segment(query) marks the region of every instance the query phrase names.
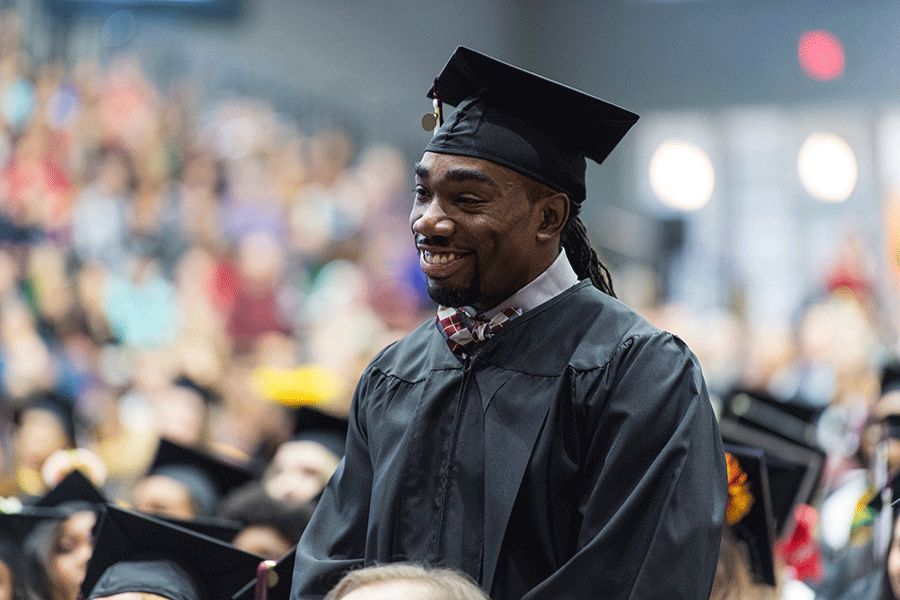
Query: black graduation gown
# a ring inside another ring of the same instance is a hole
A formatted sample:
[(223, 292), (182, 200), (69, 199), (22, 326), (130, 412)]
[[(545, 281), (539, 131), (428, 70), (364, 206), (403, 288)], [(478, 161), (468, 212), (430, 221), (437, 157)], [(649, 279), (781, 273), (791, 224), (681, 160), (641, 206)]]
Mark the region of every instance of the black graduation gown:
[[(727, 493), (725, 458), (716, 422), (697, 360), (679, 338), (654, 328), (626, 306), (583, 281), (508, 324), (465, 363), (451, 353), (431, 320), (380, 353), (364, 371), (353, 398), (345, 457), (323, 493), (317, 509), (298, 546), (292, 600), (319, 598), (351, 567), (408, 559), (467, 570), (495, 600), (587, 598), (708, 599), (716, 566)], [(463, 516), (481, 510), (484, 517), (462, 527)]]

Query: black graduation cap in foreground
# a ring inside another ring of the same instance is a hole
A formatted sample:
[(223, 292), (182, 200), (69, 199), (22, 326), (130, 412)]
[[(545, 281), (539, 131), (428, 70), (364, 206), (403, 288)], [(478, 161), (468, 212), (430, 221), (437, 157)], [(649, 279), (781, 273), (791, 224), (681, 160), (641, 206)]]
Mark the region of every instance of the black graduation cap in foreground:
[(35, 502), (34, 506), (43, 507), (56, 507), (65, 503), (78, 501), (93, 505), (105, 505), (107, 500), (101, 491), (91, 482), (89, 478), (76, 468), (63, 478), (56, 486)]
[(764, 391), (737, 388), (731, 391), (724, 397), (722, 419), (733, 419), (755, 428), (767, 431), (786, 440), (819, 450), (816, 427), (823, 408), (813, 407), (792, 399), (779, 398)]
[[(273, 561), (266, 561), (268, 568), (266, 574), (262, 575), (268, 586), (267, 595), (268, 600), (289, 600), (295, 561), (296, 547), (272, 565)], [(233, 596), (231, 600), (253, 600), (258, 597), (255, 593), (257, 582), (261, 574), (257, 573), (257, 578), (250, 581), (237, 593)]]
[(195, 449), (162, 439), (159, 445), (148, 475), (159, 475), (172, 478), (186, 487), (201, 513), (206, 516), (214, 515), (218, 503), (228, 492), (253, 480), (255, 476), (250, 470), (237, 465), (230, 464), (218, 458)]
[(482, 158), (509, 168), (568, 195), (571, 202), (580, 203), (585, 199), (585, 157), (601, 163), (638, 119), (636, 114), (575, 89), (498, 60), (460, 45), (435, 80), (427, 96), (438, 101), (438, 118), (442, 102), (458, 107), (434, 136), (425, 151)]
[(753, 574), (758, 581), (776, 587), (776, 578), (774, 560), (774, 519), (772, 511), (768, 472), (764, 452), (757, 448), (735, 446), (725, 444), (725, 451), (733, 456), (747, 475), (746, 483), (753, 498), (749, 511), (736, 523), (730, 526), (737, 538), (745, 543)]
[(7, 565), (15, 577), (24, 577), (24, 551), (23, 546), (26, 538), (37, 526), (43, 523), (63, 518), (62, 514), (54, 508), (23, 506), (19, 512), (0, 512), (0, 561)]
[(220, 600), (229, 598), (255, 574), (261, 558), (214, 539), (145, 515), (116, 507), (110, 507), (99, 526), (94, 552), (90, 560), (81, 590), (85, 599), (99, 598), (127, 592), (153, 593), (172, 600)]
[(789, 441), (768, 431), (731, 419), (726, 418), (718, 423), (724, 444), (749, 446), (761, 449), (764, 453), (768, 472), (772, 509), (775, 519), (776, 535), (780, 537), (787, 534), (793, 522), (793, 514), (795, 507), (799, 504), (811, 502), (816, 491), (824, 466), (826, 457), (825, 453), (801, 444)]
[(166, 522), (227, 543), (231, 543), (243, 527), (243, 524), (237, 521), (215, 517), (198, 517), (190, 520), (173, 517), (166, 515), (152, 515), (157, 518)]

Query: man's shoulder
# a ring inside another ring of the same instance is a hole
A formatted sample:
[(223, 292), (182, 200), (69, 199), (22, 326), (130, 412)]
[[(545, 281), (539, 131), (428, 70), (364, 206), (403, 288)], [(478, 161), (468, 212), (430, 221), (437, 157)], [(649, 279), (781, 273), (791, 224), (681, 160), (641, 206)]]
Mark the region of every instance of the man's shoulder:
[(602, 292), (587, 282), (582, 282), (547, 305), (536, 309), (530, 324), (532, 330), (552, 331), (554, 340), (558, 342), (564, 335), (575, 353), (578, 348), (588, 349), (592, 356), (601, 357), (630, 340), (663, 334), (667, 336), (633, 309), (619, 300)]
[(421, 378), (428, 365), (428, 356), (432, 351), (435, 337), (438, 333), (434, 322), (434, 318), (430, 318), (401, 338), (381, 350), (370, 362), (367, 370), (408, 380), (415, 380)]

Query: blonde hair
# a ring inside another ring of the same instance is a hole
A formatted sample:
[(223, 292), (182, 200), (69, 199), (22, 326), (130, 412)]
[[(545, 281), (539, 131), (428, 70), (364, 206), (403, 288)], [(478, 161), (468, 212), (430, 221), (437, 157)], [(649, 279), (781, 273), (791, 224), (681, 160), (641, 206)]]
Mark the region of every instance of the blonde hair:
[(753, 581), (750, 569), (750, 563), (742, 543), (738, 541), (729, 527), (724, 527), (722, 535), (720, 552), (710, 598), (712, 600), (774, 600), (779, 597), (779, 589), (763, 584), (758, 584)]
[(417, 564), (405, 563), (390, 564), (368, 567), (348, 572), (328, 594), (324, 600), (339, 600), (351, 592), (365, 586), (394, 581), (405, 581), (423, 584), (435, 592), (428, 600), (491, 600), (488, 596), (481, 590), (469, 576), (461, 572), (444, 568), (426, 568)]

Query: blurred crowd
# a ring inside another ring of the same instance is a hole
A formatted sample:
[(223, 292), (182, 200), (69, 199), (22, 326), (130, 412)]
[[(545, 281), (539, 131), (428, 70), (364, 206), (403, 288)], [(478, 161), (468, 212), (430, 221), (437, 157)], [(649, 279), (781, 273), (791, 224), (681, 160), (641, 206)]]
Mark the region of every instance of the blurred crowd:
[[(239, 97), (200, 100), (187, 80), (161, 90), (143, 73), (139, 61), (123, 53), (104, 66), (35, 64), (24, 50), (15, 13), (0, 18), (0, 437), (0, 497), (31, 502), (44, 497), (75, 468), (85, 472), (109, 501), (180, 519), (223, 517), (247, 525), (263, 513), (286, 522), (282, 544), (245, 545), (252, 552), (275, 559), (289, 551), (326, 480), (338, 465), (352, 387), (372, 355), (432, 315), (407, 223), (411, 169), (400, 152), (386, 145), (363, 147), (339, 126), (310, 132), (263, 100)], [(800, 441), (824, 457), (813, 491), (799, 501), (817, 516), (800, 520), (810, 530), (821, 567), (790, 575), (835, 600), (859, 578), (883, 568), (884, 548), (878, 549), (877, 510), (866, 508), (900, 465), (900, 442), (892, 446), (889, 421), (900, 416), (900, 404), (884, 385), (898, 339), (874, 293), (875, 276), (852, 238), (791, 325), (763, 330), (746, 326), (737, 301), (732, 310), (699, 315), (687, 307), (637, 306), (655, 325), (680, 335), (699, 357), (719, 412), (727, 412), (735, 390), (750, 390), (809, 426), (814, 433)], [(196, 496), (181, 505), (149, 499), (146, 481), (158, 462), (162, 439), (244, 468), (252, 475), (205, 505)], [(847, 553), (860, 548), (874, 558), (847, 566)], [(785, 438), (792, 433), (761, 423)], [(833, 584), (839, 571), (848, 581)]]
[[(194, 99), (188, 82), (180, 82), (165, 90), (156, 89), (132, 57), (121, 55), (104, 68), (84, 63), (67, 70), (51, 65), (33, 65), (21, 48), (15, 16), (8, 13), (0, 28), (0, 334), (0, 385), (7, 421), (17, 427), (19, 410), (34, 396), (52, 391), (70, 400), (74, 435), (33, 439), (19, 429), (4, 438), (0, 468), (3, 493), (40, 495), (47, 485), (38, 474), (48, 454), (73, 443), (96, 452), (107, 467), (107, 486), (124, 485), (146, 469), (160, 437), (267, 463), (278, 446), (308, 424), (297, 418), (296, 405), (317, 400), (320, 411), (342, 417), (356, 377), (373, 353), (417, 323), (427, 305), (417, 281), (417, 257), (404, 227), (409, 170), (398, 152), (387, 146), (358, 149), (348, 134), (336, 127), (308, 134), (261, 99), (231, 98), (203, 104)], [(280, 404), (271, 400), (272, 379), (302, 378), (309, 365), (332, 383), (314, 398), (280, 397)]]

